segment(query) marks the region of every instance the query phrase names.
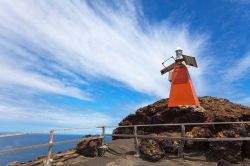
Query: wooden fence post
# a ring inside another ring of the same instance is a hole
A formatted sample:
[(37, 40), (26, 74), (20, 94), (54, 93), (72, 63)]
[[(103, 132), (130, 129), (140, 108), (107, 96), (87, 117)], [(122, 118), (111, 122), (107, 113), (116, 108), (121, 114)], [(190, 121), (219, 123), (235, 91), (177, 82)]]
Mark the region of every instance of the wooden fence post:
[(178, 157), (180, 158), (184, 158), (184, 152), (185, 138), (185, 125), (182, 124), (181, 127), (181, 139), (178, 151)]
[(52, 150), (53, 142), (54, 130), (50, 130), (50, 135), (49, 139), (48, 152), (47, 160), (45, 164), (47, 166), (51, 166), (52, 158)]
[(105, 143), (105, 126), (102, 126), (102, 137), (103, 135), (102, 142), (102, 147)]
[(139, 157), (139, 144), (137, 134), (137, 126), (134, 126), (134, 139), (135, 145), (136, 157)]

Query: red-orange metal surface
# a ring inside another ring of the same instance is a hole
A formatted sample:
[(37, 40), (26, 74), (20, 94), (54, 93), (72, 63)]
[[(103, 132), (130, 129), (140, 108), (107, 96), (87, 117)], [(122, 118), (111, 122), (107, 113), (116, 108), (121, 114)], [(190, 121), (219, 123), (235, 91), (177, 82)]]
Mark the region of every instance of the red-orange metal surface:
[(187, 69), (185, 65), (181, 64), (176, 64), (173, 71), (172, 80), (169, 98), (168, 105), (168, 107), (176, 107), (182, 105), (193, 105), (200, 106), (199, 101), (196, 95), (191, 79)]

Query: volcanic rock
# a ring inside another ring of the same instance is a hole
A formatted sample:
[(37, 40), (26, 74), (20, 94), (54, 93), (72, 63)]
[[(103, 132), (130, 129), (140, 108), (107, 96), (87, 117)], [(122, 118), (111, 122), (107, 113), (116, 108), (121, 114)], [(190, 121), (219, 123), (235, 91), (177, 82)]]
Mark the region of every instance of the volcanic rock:
[[(191, 138), (209, 138), (214, 137), (214, 135), (208, 127), (193, 127), (191, 131), (185, 133), (186, 137)], [(208, 143), (206, 142), (195, 142), (191, 140), (187, 140), (189, 141), (186, 141), (185, 147), (191, 149), (203, 149), (207, 147), (208, 145)]]
[(228, 161), (222, 159), (218, 161), (220, 162), (217, 163), (217, 166), (233, 166), (232, 163), (231, 163)]
[(213, 142), (209, 143), (209, 149), (206, 155), (208, 156), (206, 157), (212, 160), (224, 159), (231, 162), (236, 163), (242, 161), (242, 141), (236, 141), (232, 142)]
[[(141, 157), (147, 160), (153, 161), (155, 161), (153, 162), (158, 161), (164, 157), (165, 155), (164, 151), (161, 147), (158, 141), (154, 139), (150, 139), (146, 138), (147, 139), (142, 139), (140, 145), (139, 150), (140, 148), (140, 151)], [(156, 134), (151, 135), (153, 136)]]
[(187, 132), (186, 131), (186, 136), (190, 138), (196, 138), (194, 137), (201, 138), (208, 138), (213, 137), (213, 135), (210, 129), (209, 128), (199, 127), (193, 127), (191, 131)]
[[(129, 125), (148, 124), (181, 123), (192, 123), (215, 122), (227, 122), (250, 121), (250, 108), (242, 105), (233, 103), (226, 99), (205, 96), (199, 98), (201, 106), (197, 107), (184, 106), (175, 108), (168, 108), (167, 103), (168, 99), (162, 99), (150, 105), (141, 108), (136, 111), (135, 114), (131, 114), (124, 119), (118, 124), (121, 126)], [(197, 148), (201, 150), (208, 151), (207, 156), (212, 155), (216, 160), (221, 159), (225, 159), (234, 162), (241, 161), (243, 155), (248, 156), (250, 155), (250, 145), (249, 141), (219, 142), (208, 142), (202, 143), (187, 141), (184, 146), (193, 149)], [(250, 124), (222, 124), (218, 125), (188, 126), (186, 126), (186, 136), (193, 138), (205, 138), (218, 137), (222, 138), (229, 137), (235, 138), (236, 137), (244, 137), (250, 134)], [(153, 152), (155, 152), (157, 156), (155, 160), (162, 158), (162, 152), (167, 153), (159, 141), (155, 141), (148, 139), (142, 139), (141, 144), (141, 150), (144, 156), (149, 157), (150, 161), (155, 159), (150, 156), (154, 156)], [(180, 126), (175, 126), (163, 127), (158, 126), (156, 127), (138, 127), (138, 134), (141, 135), (158, 134), (164, 132), (180, 132)], [(133, 134), (133, 128), (122, 127), (124, 128), (117, 128), (112, 132), (115, 134)], [(158, 150), (147, 151), (146, 147)], [(112, 137), (115, 139), (118, 137)]]
[(100, 138), (94, 138), (94, 136), (88, 135), (83, 138), (91, 138), (89, 139), (83, 139), (83, 141), (82, 141), (77, 144), (76, 151), (78, 154), (88, 157), (94, 157), (98, 156), (98, 150), (99, 148), (102, 144), (102, 139)]

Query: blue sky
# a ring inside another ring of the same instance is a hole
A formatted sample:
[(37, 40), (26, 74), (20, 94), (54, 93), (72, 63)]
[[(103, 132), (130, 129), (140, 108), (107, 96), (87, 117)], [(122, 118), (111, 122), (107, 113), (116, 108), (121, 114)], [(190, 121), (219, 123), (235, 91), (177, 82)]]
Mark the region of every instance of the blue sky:
[(76, 1), (47, 0), (35, 1), (15, 1), (1, 0), (0, 5), (0, 120), (0, 131), (21, 131), (68, 127), (106, 125), (115, 125), (128, 114), (133, 112), (139, 107), (168, 96), (170, 86), (166, 76), (161, 76), (159, 71), (162, 69), (161, 62), (174, 54), (174, 50), (178, 46), (182, 47), (185, 54), (196, 56), (199, 68), (188, 67), (198, 96), (208, 95), (226, 98), (238, 103), (250, 105), (250, 5), (250, 1), (238, 0), (192, 0), (188, 1), (180, 0), (173, 1), (169, 0), (119, 1)]

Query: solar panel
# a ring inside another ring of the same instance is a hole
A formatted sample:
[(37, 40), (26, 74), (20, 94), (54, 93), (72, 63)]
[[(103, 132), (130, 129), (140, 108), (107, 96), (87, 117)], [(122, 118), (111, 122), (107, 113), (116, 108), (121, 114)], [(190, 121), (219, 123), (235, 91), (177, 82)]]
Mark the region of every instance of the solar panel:
[(161, 73), (162, 75), (174, 69), (174, 67), (175, 63), (174, 63), (170, 65), (161, 70)]
[(188, 56), (186, 55), (182, 55), (184, 60), (185, 64), (188, 65), (195, 67), (198, 67), (198, 65), (197, 65), (195, 57)]

